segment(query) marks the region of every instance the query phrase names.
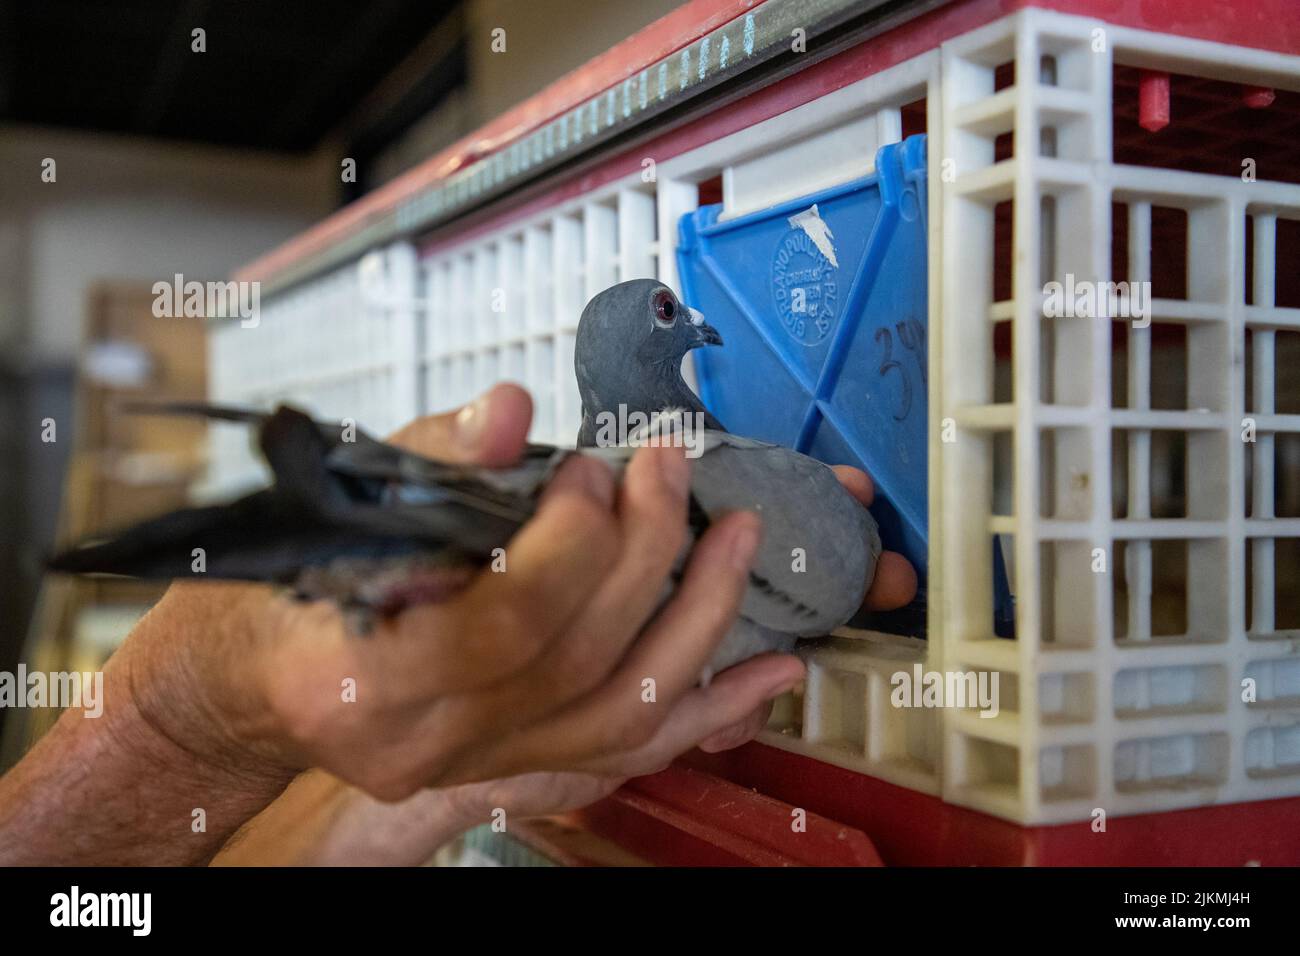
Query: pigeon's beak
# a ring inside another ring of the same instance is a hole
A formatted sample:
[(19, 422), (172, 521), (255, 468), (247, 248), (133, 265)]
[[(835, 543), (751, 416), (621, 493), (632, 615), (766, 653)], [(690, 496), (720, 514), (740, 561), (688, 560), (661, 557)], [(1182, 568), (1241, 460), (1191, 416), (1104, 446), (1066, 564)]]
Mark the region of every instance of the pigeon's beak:
[(723, 345), (723, 340), (719, 332), (704, 321), (704, 316), (698, 311), (692, 308), (689, 310), (690, 325), (695, 337), (690, 348), (699, 347), (705, 345)]

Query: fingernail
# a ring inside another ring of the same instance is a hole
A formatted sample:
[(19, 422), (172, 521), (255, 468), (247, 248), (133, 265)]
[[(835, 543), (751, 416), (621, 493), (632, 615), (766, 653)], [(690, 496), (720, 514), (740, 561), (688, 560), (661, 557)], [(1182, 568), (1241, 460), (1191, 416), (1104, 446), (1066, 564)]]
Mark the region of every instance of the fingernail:
[(733, 565), (737, 570), (746, 571), (750, 569), (759, 541), (759, 526), (756, 516), (753, 516), (733, 532), (730, 554), (730, 558)]
[(685, 498), (689, 491), (691, 476), (691, 468), (690, 463), (680, 449), (669, 449), (656, 451), (660, 471), (663, 479), (678, 497)]
[(472, 450), (476, 448), (482, 437), (488, 416), (487, 412), (488, 396), (484, 394), (471, 403), (461, 408), (454, 419), (455, 429), (455, 440), (464, 450)]

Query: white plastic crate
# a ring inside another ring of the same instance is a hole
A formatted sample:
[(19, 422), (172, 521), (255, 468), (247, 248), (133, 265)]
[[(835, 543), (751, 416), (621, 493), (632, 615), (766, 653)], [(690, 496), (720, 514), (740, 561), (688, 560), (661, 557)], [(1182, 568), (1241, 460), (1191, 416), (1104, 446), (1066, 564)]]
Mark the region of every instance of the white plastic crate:
[[(932, 654), (946, 669), (993, 668), (1016, 683), (1016, 704), (993, 719), (943, 711), (943, 797), (1028, 823), (1086, 819), (1096, 807), (1114, 815), (1300, 794), (1292, 633), (1274, 630), (1272, 541), (1300, 533), (1300, 522), (1272, 517), (1270, 434), (1297, 429), (1300, 418), (1272, 414), (1272, 330), (1297, 327), (1300, 310), (1272, 307), (1274, 217), (1300, 215), (1300, 186), (1112, 163), (1112, 74), (1114, 63), (1263, 86), (1297, 87), (1298, 58), (1121, 28), (1031, 9), (943, 46), (941, 110), (931, 113), (932, 157), (953, 159), (956, 180), (939, 186), (941, 270), (932, 301), (932, 408), (957, 425), (953, 443), (932, 432), (932, 592)], [(1151, 330), (1127, 326), (1126, 369), (1112, 367), (1112, 324), (1104, 319), (1043, 317), (1042, 290), (1051, 279), (1110, 279), (1112, 201), (1128, 208), (1128, 278), (1151, 279), (1152, 207), (1186, 212), (1186, 299), (1155, 299), (1150, 320), (1185, 327), (1185, 389), (1179, 409), (1152, 408)], [(1014, 540), (1017, 641), (993, 638), (987, 557), (994, 534)], [(1011, 298), (995, 302), (992, 278), (995, 205), (1012, 201)], [(1153, 516), (1152, 501), (1169, 492), (1153, 479), (1173, 472), (1172, 445), (1152, 437), (1178, 432), (1186, 458), (1183, 516)], [(990, 327), (1009, 322), (1014, 360), (1008, 397), (995, 384)], [(1244, 444), (1246, 328), (1255, 329), (1254, 419), (1263, 442)], [(1185, 608), (1152, 607), (1171, 587), (1153, 587), (1153, 552), (1181, 554), (1181, 567), (1156, 562), (1154, 572), (1180, 574)], [(994, 446), (1010, 438), (1013, 484), (1010, 510), (995, 509)], [(1254, 303), (1245, 305), (1246, 216), (1255, 229)], [(1015, 156), (995, 163), (994, 138), (1013, 130)], [(1245, 513), (1246, 456), (1253, 460), (1256, 511)], [(995, 68), (1014, 61), (1015, 85), (995, 91)], [(1255, 550), (1253, 595), (1245, 590), (1246, 549)], [(1244, 703), (1242, 678), (1259, 682), (1257, 702)], [(1180, 620), (1177, 632), (1160, 634), (1155, 618)], [(1111, 377), (1125, 377), (1128, 394), (1116, 402)]]
[(420, 369), (423, 408), (428, 411), (452, 408), (474, 397), (498, 380), (512, 380), (527, 386), (535, 401), (532, 440), (572, 446), (581, 421), (581, 408), (573, 368), (575, 333), (582, 309), (594, 294), (623, 279), (656, 276), (658, 253), (653, 186), (635, 177), (476, 240), (468, 247), (436, 254), (421, 262), (424, 330)]
[[(295, 404), (326, 420), (350, 420), (375, 434), (386, 434), (418, 414), (414, 383), (416, 348), (415, 255), (409, 244), (401, 243), (368, 256), (363, 267), (348, 266), (263, 301), (256, 326), (235, 320), (214, 322), (209, 338), (210, 400), (223, 404), (270, 409), (282, 402)], [(201, 494), (206, 497), (230, 495), (265, 482), (268, 475), (249, 443), (247, 428), (216, 423), (209, 431), (209, 469)]]
[[(876, 147), (901, 138), (901, 108), (924, 99), (928, 121), (930, 198), (930, 560), (928, 641), (846, 630), (808, 652), (809, 680), (779, 705), (764, 741), (1025, 824), (1089, 819), (1096, 807), (1117, 815), (1300, 794), (1300, 670), (1292, 649), (1300, 631), (1277, 629), (1275, 598), (1294, 582), (1277, 577), (1278, 548), (1300, 541), (1300, 519), (1272, 514), (1275, 473), (1295, 453), (1300, 415), (1276, 413), (1276, 333), (1300, 331), (1300, 309), (1273, 306), (1276, 221), (1300, 218), (1300, 186), (1112, 163), (1112, 71), (1117, 63), (1269, 87), (1300, 87), (1298, 58), (1127, 29), (1067, 15), (1027, 9), (781, 115), (659, 164), (655, 183), (629, 177), (414, 262), (409, 246), (386, 249), (385, 306), (359, 300), (347, 268), (277, 297), (262, 316), (303, 336), (326, 338), (309, 302), (318, 294), (391, 330), (339, 345), (337, 375), (356, 389), (372, 363), (390, 373), (368, 425), (381, 432), (415, 413), (454, 407), (501, 378), (522, 382), (538, 401), (533, 439), (570, 444), (581, 416), (572, 371), (573, 334), (587, 298), (620, 279), (653, 274), (675, 287), (677, 222), (698, 205), (700, 183), (720, 176), (728, 216), (807, 192), (867, 173)], [(1129, 279), (1150, 278), (1153, 208), (1186, 211), (1187, 296), (1155, 301), (1152, 320), (1185, 330), (1183, 407), (1155, 404), (1150, 330), (1127, 328), (1122, 351), (1113, 346), (1109, 320), (1043, 318), (1043, 283), (1064, 277), (1110, 279), (1112, 201), (1127, 210)], [(328, 361), (288, 347), (289, 363), (250, 362), (236, 325), (213, 336), (215, 397), (230, 401), (305, 399), (333, 417), (355, 413), (354, 394), (329, 391)], [(985, 719), (973, 709), (893, 708), (892, 676), (919, 664), (926, 670), (997, 672), (1000, 713)], [(994, 637), (992, 555), (995, 539), (1006, 557), (1016, 601), (1016, 639)], [(993, 279), (999, 204), (1011, 204), (1009, 294), (999, 295)], [(1181, 576), (1180, 630), (1162, 634), (1170, 609), (1152, 605), (1171, 569)], [(1161, 512), (1179, 455), (1191, 458), (1180, 517)], [(1253, 304), (1246, 305), (1244, 263), (1248, 215), (1254, 249)], [(992, 334), (1008, 328), (1014, 362), (997, 361)], [(1259, 437), (1252, 445), (1239, 441), (1248, 406)], [(1252, 396), (1247, 404), (1244, 364), (1249, 328)], [(1015, 155), (997, 160), (995, 143), (1011, 135)], [(1243, 677), (1258, 685), (1255, 703), (1242, 701)], [(1010, 63), (1016, 82), (998, 83)]]

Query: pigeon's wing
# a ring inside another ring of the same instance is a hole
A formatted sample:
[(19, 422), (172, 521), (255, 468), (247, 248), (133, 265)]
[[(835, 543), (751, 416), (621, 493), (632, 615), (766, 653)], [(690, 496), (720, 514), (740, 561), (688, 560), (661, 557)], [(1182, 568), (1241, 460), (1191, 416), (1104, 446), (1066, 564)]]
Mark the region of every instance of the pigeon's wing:
[(516, 465), (503, 468), (490, 468), (445, 462), (425, 457), (358, 434), (355, 442), (342, 443), (331, 449), (326, 460), (327, 468), (336, 474), (353, 478), (410, 485), (424, 485), (450, 488), (463, 485), (469, 487), (484, 485), (503, 494), (526, 496), (534, 495), (553, 470), (570, 452), (553, 446), (529, 444)]
[(881, 547), (874, 518), (844, 489), (829, 466), (789, 449), (729, 436), (696, 462), (691, 492), (702, 510), (714, 519), (731, 510), (756, 510), (763, 518), (763, 541), (756, 556), (749, 588), (740, 613), (757, 624), (780, 632), (802, 636), (822, 635), (846, 622), (860, 606), (875, 570)]
[(438, 461), (377, 440), (362, 430), (314, 419), (287, 405), (270, 413), (246, 408), (199, 402), (133, 402), (123, 407), (135, 413), (196, 416), (219, 421), (242, 423), (259, 427), (259, 446), (280, 484), (321, 493), (324, 476), (316, 462), (323, 459), (324, 472), (355, 480), (349, 488), (364, 487), (364, 483), (396, 483), (447, 487), (484, 485), (496, 491), (527, 497), (534, 495), (567, 452), (552, 445), (528, 443), (516, 468), (486, 469)]
[[(553, 467), (560, 449), (530, 443), (516, 468), (496, 470), (440, 462), (374, 439), (364, 431), (315, 420), (291, 406), (281, 406), (271, 413), (200, 403), (168, 403), (140, 406), (149, 411), (168, 414), (192, 414), (213, 419), (243, 422), (259, 426), (258, 444), (275, 477), (277, 488), (341, 519), (355, 504), (390, 504), (393, 500), (422, 504), (459, 504), (468, 509), (470, 519), (477, 513), (520, 523), (532, 515), (532, 500)], [(349, 523), (390, 527), (395, 520), (377, 508), (349, 516)], [(428, 523), (442, 529), (445, 514)]]
[(453, 479), (465, 471), (464, 467), (427, 458), (373, 438), (359, 430), (350, 440), (337, 443), (328, 452), (327, 466), (337, 474), (360, 478), (385, 481), (425, 479), (430, 483)]
[(258, 443), (263, 456), (272, 471), (277, 489), (286, 495), (295, 496), (317, 507), (325, 508), (345, 505), (351, 496), (350, 490), (334, 479), (328, 464), (328, 457), (334, 445), (329, 436), (322, 433), (317, 423), (303, 412), (288, 406), (280, 406), (261, 423), (258, 435)]
[(421, 504), (353, 505), (323, 511), (277, 489), (265, 489), (226, 505), (179, 510), (137, 525), (107, 539), (83, 543), (52, 558), (49, 569), (67, 573), (105, 573), (152, 579), (196, 577), (291, 583), (304, 567), (327, 564), (339, 558), (388, 558), (415, 553), (441, 556), (451, 563), (479, 564), (491, 559), (494, 549), (504, 547), (526, 518), (487, 512), (453, 499)]
[[(274, 473), (275, 486), (222, 506), (181, 510), (141, 524), (104, 541), (85, 543), (54, 558), (50, 569), (72, 573), (110, 573), (149, 578), (187, 577), (201, 564), (206, 577), (289, 582), (305, 567), (344, 558), (386, 558), (412, 553), (439, 555), (458, 562), (485, 562), (533, 513), (538, 493), (562, 453), (534, 445), (518, 468), (498, 471), (437, 463), (375, 441), (361, 433), (336, 442), (305, 414), (284, 406), (271, 414), (246, 417), (260, 424), (259, 444)], [(207, 414), (211, 409), (197, 405), (198, 413)]]
[(300, 502), (267, 489), (224, 505), (179, 510), (144, 522), (104, 540), (86, 542), (54, 557), (48, 565), (51, 570), (68, 573), (106, 573), (153, 579), (201, 576), (247, 580), (288, 580), (303, 562), (303, 553), (319, 545), (304, 539), (321, 530), (313, 515), (304, 512)]
[(142, 401), (125, 402), (120, 406), (123, 410), (133, 414), (175, 416), (188, 416), (235, 423), (259, 425), (267, 418), (269, 413), (240, 406), (231, 406), (204, 402), (182, 401)]

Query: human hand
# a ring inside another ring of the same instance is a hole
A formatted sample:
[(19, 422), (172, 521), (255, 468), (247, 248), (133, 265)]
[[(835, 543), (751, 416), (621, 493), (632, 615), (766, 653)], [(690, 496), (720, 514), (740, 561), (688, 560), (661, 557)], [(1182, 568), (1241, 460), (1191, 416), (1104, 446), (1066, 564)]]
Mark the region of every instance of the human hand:
[[(106, 666), (103, 718), (87, 722), (81, 708), (70, 708), (24, 759), (0, 779), (0, 862), (13, 863), (171, 864), (205, 862), (242, 826), (301, 790), (301, 769), (316, 761), (392, 800), (436, 781), (468, 785), (421, 792), (409, 801), (415, 820), (334, 780), (330, 793), (361, 812), (341, 814), (340, 820), (393, 822), (400, 831), (431, 838), (426, 801), (442, 800), (444, 825), (471, 826), (486, 803), (509, 802), (516, 817), (558, 811), (611, 791), (624, 777), (652, 771), (695, 743), (711, 751), (742, 743), (763, 726), (769, 700), (803, 677), (802, 663), (787, 655), (763, 655), (720, 674), (708, 688), (694, 688), (694, 678), (731, 623), (743, 586), (752, 516), (732, 515), (702, 538), (675, 598), (657, 614), (658, 590), (684, 527), (684, 464), (668, 448), (638, 453), (616, 498), (606, 472), (582, 465), (567, 469), (535, 520), (510, 543), (510, 567), (526, 573), (479, 578), (461, 596), (436, 608), (413, 608), (383, 625), (371, 641), (349, 637), (332, 607), (296, 605), (262, 586), (179, 584), (143, 620)], [(468, 463), (509, 464), (521, 449), (532, 409), (525, 393), (508, 386), (494, 390), (471, 411), (417, 422), (397, 437), (418, 451)], [(916, 579), (900, 558), (883, 556), (865, 603), (876, 610), (907, 603)], [(841, 480), (865, 502), (872, 492), (865, 475), (841, 468)], [(660, 677), (655, 707), (642, 705), (640, 677), (648, 672)], [(356, 683), (356, 703), (342, 696), (344, 678)], [(476, 636), (464, 641), (455, 624)]]
[[(767, 700), (734, 722), (718, 727), (730, 711), (732, 701), (743, 701), (762, 686), (757, 681), (768, 676), (758, 670), (757, 659), (721, 672), (708, 687), (692, 689), (674, 710), (662, 729), (643, 745), (611, 757), (591, 770), (543, 771), (434, 789), (423, 789), (398, 803), (384, 803), (328, 774), (313, 772), (300, 776), (284, 795), (248, 824), (217, 859), (218, 863), (241, 865), (265, 863), (303, 865), (416, 865), (429, 859), (438, 848), (461, 833), (505, 813), (507, 821), (560, 814), (584, 807), (609, 795), (628, 779), (656, 772), (693, 745), (714, 753), (751, 741), (767, 722), (772, 704)], [(863, 606), (869, 610), (887, 610), (908, 603), (915, 591), (916, 574), (901, 556), (885, 553)], [(851, 467), (836, 467), (836, 473), (847, 489), (868, 506), (875, 493), (868, 475)], [(801, 677), (800, 667), (781, 661), (792, 681)]]
[[(506, 548), (506, 573), (483, 572), (459, 593), (440, 603), (415, 606), (380, 622), (366, 640), (348, 634), (337, 608), (325, 603), (302, 605), (255, 585), (176, 584), (119, 652), (141, 711), (160, 732), (203, 757), (281, 780), (306, 766), (320, 766), (384, 799), (399, 800), (426, 786), (505, 777), (533, 771), (572, 770), (610, 775), (626, 754), (675, 742), (683, 750), (697, 739), (744, 721), (764, 702), (801, 679), (802, 666), (791, 656), (773, 655), (745, 663), (729, 681), (696, 692), (695, 679), (734, 619), (759, 533), (756, 516), (737, 512), (716, 523), (697, 543), (674, 597), (659, 608), (664, 582), (684, 541), (689, 464), (678, 448), (646, 448), (636, 454), (619, 489), (602, 462), (571, 458), (552, 481), (535, 515)], [(526, 392), (500, 385), (467, 410), (414, 423), (393, 440), (430, 457), (488, 465), (509, 464), (522, 450), (532, 410)], [(654, 700), (643, 700), (643, 680), (654, 679)]]
[[(639, 748), (608, 758), (595, 767), (599, 772), (542, 772), (445, 788), (438, 797), (441, 807), (450, 801), (459, 819), (476, 824), (487, 820), (498, 807), (517, 818), (558, 814), (581, 808), (612, 793), (627, 780), (663, 770), (673, 758), (697, 746), (708, 753), (736, 748), (752, 740), (766, 726), (773, 705), (770, 697), (738, 720), (721, 727), (712, 726), (717, 720), (699, 721), (699, 711), (709, 710), (721, 717), (724, 707), (706, 708), (699, 699), (718, 694), (720, 700), (743, 694), (739, 687), (752, 679), (748, 661), (717, 674), (708, 687), (693, 689), (661, 732)], [(897, 552), (884, 551), (878, 561), (875, 576), (864, 598), (863, 610), (873, 611), (893, 610), (909, 603), (916, 593), (917, 575), (908, 560)], [(851, 466), (834, 466), (834, 471), (844, 487), (865, 506), (871, 506), (875, 494), (874, 483), (866, 472)], [(767, 668), (769, 660), (784, 663), (790, 656), (771, 654), (750, 660)], [(788, 669), (791, 685), (802, 677), (802, 670)]]

